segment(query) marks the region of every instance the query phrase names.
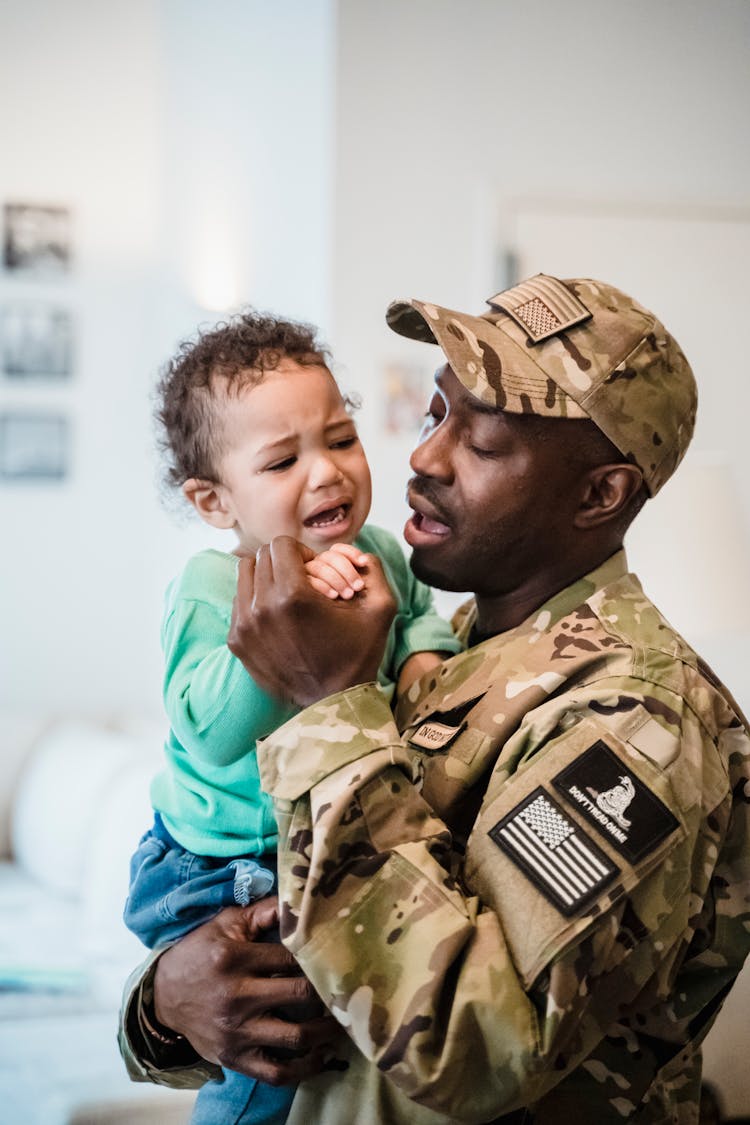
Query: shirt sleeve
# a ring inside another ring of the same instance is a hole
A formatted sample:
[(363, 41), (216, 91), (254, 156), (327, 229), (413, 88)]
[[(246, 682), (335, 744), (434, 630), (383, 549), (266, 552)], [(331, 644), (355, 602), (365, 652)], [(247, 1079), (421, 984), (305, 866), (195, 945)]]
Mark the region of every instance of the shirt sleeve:
[[(692, 872), (710, 868), (710, 839), (692, 856), (702, 813), (693, 796), (677, 797), (666, 775), (614, 730), (591, 717), (570, 724), (577, 701), (566, 699), (567, 729), (534, 718), (503, 746), (503, 755), (527, 763), (512, 774), (496, 768), (474, 827), (471, 865), (455, 854), (449, 829), (420, 796), (418, 759), (403, 740), (377, 687), (366, 684), (330, 698), (293, 719), (262, 743), (258, 753), (264, 788), (274, 796), (279, 828), (279, 863), (283, 941), (358, 1048), (413, 1101), (465, 1122), (483, 1122), (539, 1099), (591, 1054), (617, 1012), (659, 975), (658, 989), (670, 989), (670, 969), (686, 927)], [(554, 780), (589, 747), (602, 740), (667, 812), (665, 833), (638, 857), (628, 857), (582, 831), (605, 872), (583, 907), (567, 914), (549, 900), (493, 839), (493, 833), (539, 792), (552, 794)], [(727, 796), (716, 771), (714, 804)], [(618, 685), (620, 704), (628, 714), (627, 685)]]
[(132, 974), (125, 986), (118, 1030), (118, 1043), (122, 1057), (131, 1080), (137, 1082), (148, 1082), (176, 1089), (196, 1089), (207, 1081), (221, 1077), (221, 1069), (200, 1058), (185, 1039), (172, 1046), (161, 1044), (148, 1034), (144, 1020), (144, 1008), (151, 1008), (153, 1001), (153, 981), (156, 963), (165, 946), (153, 952)]
[[(214, 605), (198, 600), (184, 599), (178, 601), (166, 619), (162, 634), (165, 662), (165, 707), (172, 727), (181, 744), (199, 760), (220, 766), (229, 765), (246, 755), (257, 739), (269, 733), (279, 722), (279, 702), (267, 695), (255, 682), (238, 659), (230, 652), (226, 642), (228, 627), (225, 617)], [(289, 706), (282, 718), (292, 714), (295, 708)]]

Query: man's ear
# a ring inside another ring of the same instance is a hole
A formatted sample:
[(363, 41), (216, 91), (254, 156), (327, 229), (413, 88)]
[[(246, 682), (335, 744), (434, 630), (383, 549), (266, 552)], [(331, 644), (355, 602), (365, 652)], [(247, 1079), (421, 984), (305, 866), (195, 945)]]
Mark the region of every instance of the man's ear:
[(637, 466), (625, 463), (599, 465), (588, 471), (579, 508), (574, 520), (574, 526), (583, 529), (593, 528), (621, 516), (643, 484), (642, 472)]
[(207, 524), (220, 529), (231, 529), (235, 526), (236, 518), (231, 504), (222, 485), (212, 481), (195, 478), (191, 478), (182, 485), (182, 492), (186, 499), (195, 509), (198, 514)]

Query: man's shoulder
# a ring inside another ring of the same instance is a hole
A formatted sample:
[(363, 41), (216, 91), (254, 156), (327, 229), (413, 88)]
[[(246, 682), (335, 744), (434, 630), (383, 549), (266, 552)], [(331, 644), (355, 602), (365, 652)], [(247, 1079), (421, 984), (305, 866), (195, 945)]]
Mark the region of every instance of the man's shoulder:
[[(648, 599), (636, 578), (628, 574), (589, 593), (576, 604), (568, 603), (560, 614), (542, 609), (517, 628), (481, 642), (446, 662), (439, 683), (423, 684), (421, 692), (410, 695), (409, 706), (398, 710), (406, 723), (414, 715), (466, 707), (482, 696), (493, 701), (493, 710), (517, 721), (554, 697), (563, 711), (571, 693), (581, 705), (589, 695), (594, 699), (611, 697), (614, 708), (620, 695), (635, 699), (656, 695), (660, 706), (683, 699), (685, 707), (701, 716), (704, 727), (715, 734), (736, 715), (743, 726), (745, 722), (729, 691)], [(474, 615), (469, 612), (463, 628), (470, 626)]]
[[(638, 579), (633, 574), (627, 574), (619, 580), (596, 591), (570, 620), (559, 622), (557, 645), (592, 644), (594, 655), (599, 654), (584, 678), (593, 684), (598, 679), (616, 680), (619, 676), (635, 691), (639, 688), (647, 695), (652, 691), (681, 700), (699, 719), (702, 726), (713, 738), (734, 718), (744, 727), (746, 721), (729, 690), (690, 644), (665, 617), (644, 591)], [(581, 629), (581, 619), (590, 616), (590, 628)]]
[(620, 580), (595, 592), (586, 602), (586, 608), (595, 616), (603, 644), (611, 646), (612, 651), (625, 653), (635, 676), (670, 683), (677, 678), (680, 683), (684, 678), (704, 680), (712, 687), (726, 693), (726, 688), (710, 670), (693, 647), (677, 630), (650, 599), (635, 576), (629, 573)]

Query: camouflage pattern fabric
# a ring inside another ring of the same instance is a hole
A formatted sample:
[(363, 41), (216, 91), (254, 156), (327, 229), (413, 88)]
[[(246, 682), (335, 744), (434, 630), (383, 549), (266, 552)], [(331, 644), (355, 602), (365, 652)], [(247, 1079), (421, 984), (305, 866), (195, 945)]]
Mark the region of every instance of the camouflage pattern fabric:
[(688, 447), (695, 424), (697, 393), (694, 375), (677, 342), (654, 315), (612, 285), (588, 279), (561, 280), (541, 274), (489, 299), (490, 311), (476, 317), (415, 299), (394, 301), (387, 310), (387, 322), (395, 332), (414, 339), (439, 344), (456, 375), (470, 392), (487, 404), (512, 413), (531, 413), (551, 417), (590, 418), (627, 459), (640, 466), (650, 494), (654, 496), (673, 472)]
[[(258, 752), (263, 782), (274, 798), (280, 829), (279, 863), (284, 939), (349, 1037), (327, 1072), (298, 1088), (289, 1125), (436, 1125), (499, 1122), (525, 1106), (534, 1125), (574, 1120), (580, 1125), (698, 1123), (700, 1045), (750, 948), (750, 745), (746, 722), (729, 694), (649, 602), (620, 552), (591, 574), (556, 595), (519, 627), (468, 649), (413, 686), (394, 717), (376, 685), (358, 686), (307, 709), (267, 739)], [(181, 1086), (191, 1080), (190, 1066), (165, 1058), (148, 1061), (136, 1027), (142, 974), (129, 993), (122, 1051), (140, 1077)], [(531, 831), (542, 876), (508, 844), (504, 833)], [(575, 844), (587, 858), (576, 872), (557, 857)], [(457, 623), (466, 640), (475, 616), (471, 605)], [(604, 785), (596, 771), (603, 763), (612, 775)], [(591, 878), (576, 902), (575, 882)], [(191, 1078), (198, 1083), (207, 1073), (196, 1065)]]
[[(363, 1065), (306, 1083), (292, 1112), (291, 1122), (491, 1122), (522, 1106), (531, 1107), (533, 1122), (697, 1122), (701, 1043), (750, 947), (750, 742), (745, 721), (728, 693), (652, 606), (620, 554), (558, 595), (516, 629), (471, 648), (413, 687), (394, 721), (375, 685), (357, 687), (310, 708), (269, 737), (260, 752), (263, 783), (277, 800), (284, 940), (363, 1056), (375, 1063), (366, 1078)], [(611, 874), (608, 882), (566, 914), (490, 835), (536, 795), (555, 806)], [(572, 769), (582, 791), (592, 755), (613, 755), (619, 782), (626, 778), (638, 795), (619, 814), (630, 830), (619, 829), (601, 807), (615, 808), (616, 784), (604, 805), (594, 803), (596, 777), (590, 773), (592, 817), (560, 786)], [(352, 1093), (381, 1089), (371, 1113)], [(328, 1094), (306, 1118), (301, 1106), (314, 1106), (316, 1082)]]

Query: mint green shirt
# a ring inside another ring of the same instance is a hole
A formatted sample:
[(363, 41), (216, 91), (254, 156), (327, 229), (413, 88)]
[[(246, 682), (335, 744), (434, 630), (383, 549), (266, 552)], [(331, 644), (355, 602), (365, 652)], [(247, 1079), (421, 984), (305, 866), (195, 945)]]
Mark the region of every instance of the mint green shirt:
[[(167, 589), (161, 637), (165, 660), (164, 702), (171, 727), (165, 745), (166, 767), (152, 782), (151, 799), (171, 835), (185, 848), (197, 854), (224, 857), (275, 851), (278, 832), (271, 799), (261, 790), (255, 748), (256, 741), (274, 731), (298, 710), (294, 705), (272, 698), (257, 685), (226, 645), (236, 584), (238, 557), (214, 550), (205, 550), (194, 556)], [(459, 652), (461, 648), (448, 623), (435, 612), (430, 589), (415, 578), (396, 539), (384, 530), (366, 524), (355, 542), (363, 551), (379, 556), (397, 601), (397, 613), (388, 637), (378, 682), (391, 690), (403, 663), (411, 654), (421, 651)]]

